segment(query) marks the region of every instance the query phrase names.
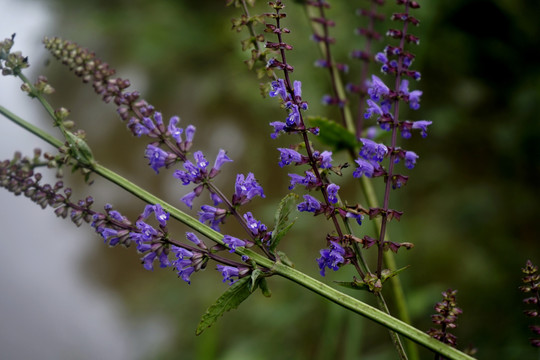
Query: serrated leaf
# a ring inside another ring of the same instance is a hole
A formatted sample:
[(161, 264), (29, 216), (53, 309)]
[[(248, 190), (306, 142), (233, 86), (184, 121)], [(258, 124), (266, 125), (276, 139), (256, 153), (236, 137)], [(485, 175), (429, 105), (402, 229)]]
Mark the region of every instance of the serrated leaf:
[(298, 194), (289, 193), (281, 200), (275, 214), (275, 227), (273, 231), (271, 236), (271, 240), (270, 251), (273, 252), (281, 239), (291, 228), (294, 224), (297, 219), (291, 220), (290, 219), (291, 214), (297, 211), (296, 208), (296, 204), (299, 198)]
[(326, 118), (320, 117), (308, 117), (309, 126), (314, 127), (318, 127), (320, 131), (318, 138), (322, 143), (331, 147), (335, 151), (346, 149), (354, 149), (357, 145), (356, 136), (348, 130), (339, 124)]
[(233, 309), (236, 309), (243, 301), (247, 299), (252, 292), (251, 287), (251, 282), (252, 278), (248, 276), (240, 279), (229, 287), (216, 301), (215, 303), (211, 305), (201, 319), (196, 330), (196, 335), (200, 335), (203, 331), (211, 326), (226, 312)]

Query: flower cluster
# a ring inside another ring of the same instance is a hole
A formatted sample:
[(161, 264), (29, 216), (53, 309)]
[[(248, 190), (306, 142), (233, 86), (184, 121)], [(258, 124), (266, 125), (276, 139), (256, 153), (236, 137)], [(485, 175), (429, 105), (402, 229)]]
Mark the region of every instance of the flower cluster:
[(432, 328), (427, 332), (430, 336), (440, 341), (453, 347), (455, 347), (457, 343), (457, 337), (448, 331), (457, 327), (456, 323), (458, 315), (462, 313), (462, 310), (457, 306), (456, 299), (457, 290), (448, 289), (447, 291), (442, 293), (443, 297), (442, 301), (437, 303), (434, 307), (437, 313), (431, 316), (432, 322), (441, 327), (436, 329)]
[[(523, 285), (519, 288), (521, 292), (525, 293), (528, 297), (523, 300), (524, 303), (534, 307), (531, 309), (524, 310), (525, 315), (532, 318), (536, 318), (540, 317), (540, 275), (538, 272), (538, 266), (534, 265), (530, 260), (527, 260), (526, 264), (522, 271), (524, 275), (522, 279)], [(536, 325), (530, 325), (529, 328), (535, 336), (529, 339), (531, 345), (535, 347), (540, 347), (540, 326)]]
[(54, 208), (55, 214), (59, 217), (65, 218), (69, 216), (72, 222), (79, 226), (84, 222), (90, 222), (92, 218), (93, 212), (90, 208), (93, 203), (93, 197), (88, 197), (75, 203), (71, 201), (72, 190), (64, 187), (63, 181), (57, 181), (54, 185), (46, 184), (41, 184), (42, 174), (33, 172), (35, 167), (46, 165), (53, 166), (57, 163), (57, 159), (48, 154), (44, 154), (45, 161), (40, 160), (41, 154), (40, 150), (36, 148), (33, 159), (22, 157), (21, 153), (16, 153), (13, 159), (0, 162), (0, 186), (17, 195), (23, 195), (43, 208), (50, 207)]

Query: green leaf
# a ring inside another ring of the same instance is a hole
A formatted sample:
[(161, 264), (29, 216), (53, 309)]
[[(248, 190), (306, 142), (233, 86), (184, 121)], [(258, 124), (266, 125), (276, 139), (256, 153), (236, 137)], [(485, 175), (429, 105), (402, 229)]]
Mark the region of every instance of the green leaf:
[(249, 297), (255, 288), (256, 290), (257, 285), (252, 290), (252, 277), (248, 276), (240, 279), (232, 285), (219, 297), (215, 303), (211, 305), (201, 319), (196, 330), (196, 335), (200, 335), (203, 331), (211, 326), (226, 312), (230, 310), (235, 309), (245, 300)]
[(282, 237), (288, 232), (295, 223), (296, 219), (290, 220), (291, 215), (296, 211), (296, 204), (299, 198), (298, 194), (289, 193), (281, 200), (275, 214), (275, 227), (273, 231), (271, 236), (271, 240), (270, 251), (274, 251)]
[(269, 288), (267, 283), (266, 278), (262, 277), (264, 278), (260, 278), (259, 283), (259, 287), (261, 290), (262, 294), (266, 297), (271, 297), (271, 292)]
[(319, 139), (322, 143), (331, 147), (336, 151), (346, 149), (354, 149), (357, 145), (356, 136), (338, 123), (323, 117), (308, 117), (309, 126), (314, 127), (318, 127), (320, 130)]
[(294, 267), (294, 264), (289, 258), (283, 251), (278, 250), (277, 252), (276, 250), (276, 254), (280, 262), (288, 266), (293, 267)]
[(387, 280), (395, 276), (401, 272), (407, 269), (411, 265), (407, 265), (409, 266), (406, 266), (394, 271), (389, 270), (391, 269), (386, 269), (382, 270), (381, 275), (382, 281), (383, 283)]

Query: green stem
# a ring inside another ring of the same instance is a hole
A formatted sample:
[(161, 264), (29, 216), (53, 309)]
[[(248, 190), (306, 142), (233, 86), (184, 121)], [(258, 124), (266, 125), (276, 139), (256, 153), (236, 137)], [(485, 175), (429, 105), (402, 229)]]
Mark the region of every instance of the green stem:
[[(290, 280), (323, 297), (355, 313), (363, 316), (391, 330), (396, 332), (429, 349), (450, 359), (459, 360), (473, 360), (473, 358), (439, 341), (432, 338), (427, 334), (388, 314), (337, 290), (295, 269), (281, 263), (275, 262), (253, 251), (243, 248), (237, 248), (236, 253), (240, 255), (247, 255), (259, 266), (271, 269), (273, 273)], [(93, 169), (94, 172), (116, 184), (144, 201), (153, 204), (159, 203), (172, 217), (217, 243), (223, 244), (223, 235), (207, 226), (199, 221), (110, 170), (96, 163)], [(12, 113), (0, 105), (0, 113), (12, 121), (56, 147), (62, 146), (62, 142)]]

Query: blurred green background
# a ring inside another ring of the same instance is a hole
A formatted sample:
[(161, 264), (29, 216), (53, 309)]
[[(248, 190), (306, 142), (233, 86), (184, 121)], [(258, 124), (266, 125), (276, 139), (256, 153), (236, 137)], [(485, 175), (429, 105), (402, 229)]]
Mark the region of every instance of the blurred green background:
[[(460, 348), (477, 347), (479, 359), (534, 359), (540, 354), (528, 344), (529, 333), (519, 290), (522, 267), (527, 259), (540, 264), (537, 202), (538, 198), (540, 124), (537, 107), (540, 103), (540, 68), (536, 52), (540, 44), (539, 5), (536, 1), (514, 0), (485, 1), (445, 0), (424, 3), (416, 13), (421, 26), (412, 30), (421, 40), (414, 67), (423, 73), (421, 81), (410, 86), (424, 91), (420, 111), (403, 114), (413, 120), (433, 120), (427, 139), (416, 137), (401, 144), (421, 156), (405, 189), (392, 193), (391, 206), (405, 213), (401, 221), (390, 226), (392, 240), (414, 242), (415, 249), (397, 255), (399, 266), (412, 265), (402, 276), (414, 326), (427, 331), (434, 304), (447, 288), (458, 289), (458, 302), (463, 311), (455, 331)], [(258, 78), (241, 63), (249, 57), (239, 44), (248, 34), (232, 32), (230, 19), (240, 15), (240, 9), (225, 7), (225, 1), (44, 1), (56, 19), (46, 35), (68, 38), (96, 52), (151, 103), (167, 117), (178, 114), (183, 123), (197, 126), (195, 149), (202, 149), (212, 162), (219, 148), (226, 148), (234, 162), (225, 166), (217, 182), (230, 194), (237, 173), (253, 171), (265, 189), (267, 198), (254, 201), (249, 207), (260, 220), (271, 226), (275, 207), (287, 191), (289, 169), (277, 166), (278, 147), (297, 141), (285, 136), (271, 140), (269, 122), (285, 119), (275, 99), (261, 98)], [(194, 274), (189, 286), (167, 270), (144, 271), (134, 249), (95, 247), (86, 257), (83, 270), (92, 281), (122, 299), (127, 320), (158, 314), (167, 333), (166, 340), (146, 358), (152, 359), (395, 359), (384, 329), (349, 313), (280, 278), (271, 279), (272, 299), (255, 294), (239, 310), (229, 313), (199, 338), (193, 332), (203, 311), (226, 289), (213, 269)], [(101, 103), (92, 91), (52, 58), (47, 64), (35, 64), (57, 90), (50, 102), (70, 108), (78, 127), (86, 130), (97, 160), (182, 208), (179, 198), (188, 190), (171, 177), (173, 170), (156, 177), (143, 158), (145, 142), (130, 136), (116, 114), (114, 106)], [(327, 72), (312, 66), (319, 55), (316, 45), (310, 40), (309, 22), (301, 5), (287, 1), (285, 25), (292, 31), (285, 39), (296, 48), (287, 59), (295, 67), (294, 78), (303, 81), (304, 98), (311, 104), (308, 114), (338, 118), (337, 110), (320, 105), (320, 97), (329, 91)], [(363, 20), (353, 13), (368, 1), (333, 2), (327, 15), (338, 23), (331, 33), (338, 39), (332, 49), (336, 60), (351, 65), (345, 81), (358, 81), (358, 62), (347, 57), (351, 50), (362, 48), (364, 40), (352, 32)], [(303, 215), (282, 245), (299, 269), (318, 277), (315, 260), (331, 225)], [(82, 196), (91, 194), (99, 205), (109, 202), (133, 219), (145, 206), (97, 179), (93, 189), (78, 188)], [(337, 180), (350, 202), (363, 199), (350, 175)], [(89, 231), (78, 233), (90, 242), (100, 242), (98, 236)], [(324, 280), (349, 278), (345, 269)], [(252, 13), (269, 12), (263, 1)], [(395, 8), (393, 2), (380, 10), (388, 14)], [(180, 226), (173, 228), (180, 239), (185, 229)], [(238, 230), (230, 223), (223, 229), (232, 233)], [(335, 156), (341, 162), (349, 161), (345, 153)], [(421, 351), (422, 358), (432, 358), (429, 352)], [(367, 293), (358, 295), (373, 304)], [(371, 234), (371, 226), (366, 220), (365, 231)], [(383, 33), (390, 22), (379, 27)], [(378, 51), (385, 41), (375, 44)]]

